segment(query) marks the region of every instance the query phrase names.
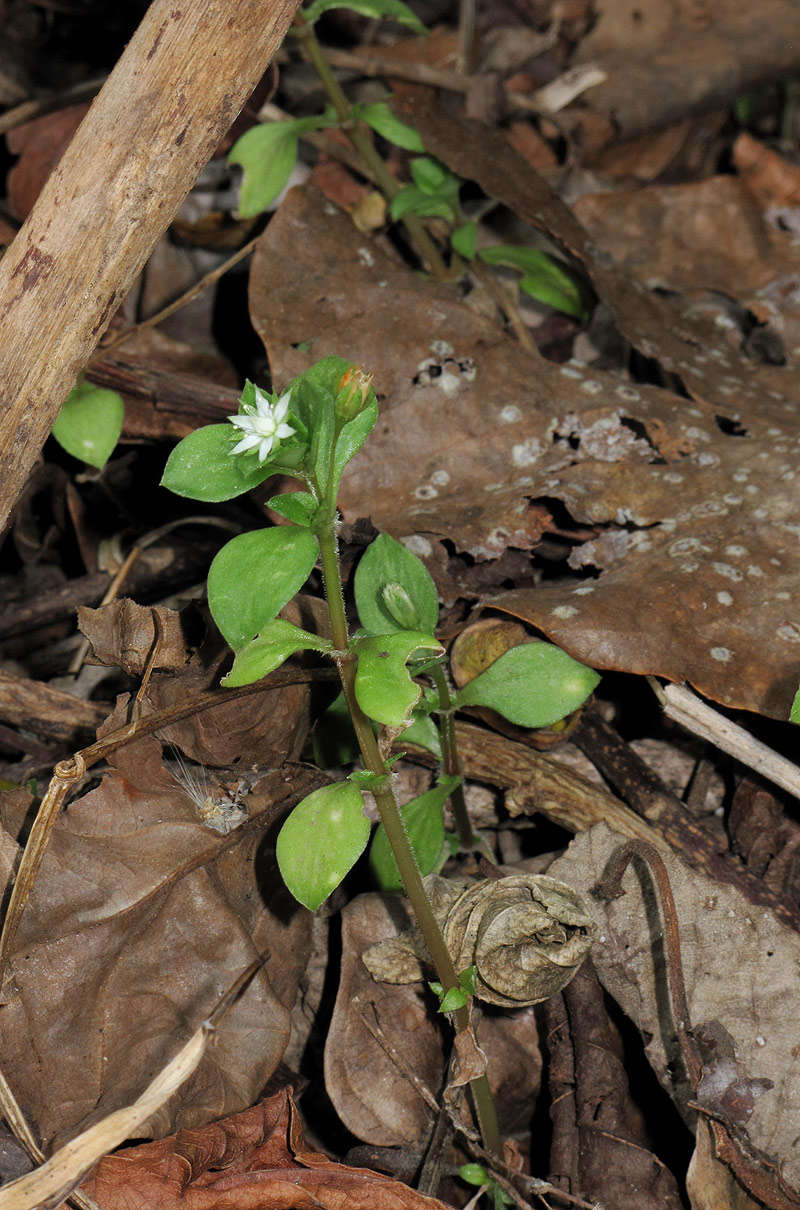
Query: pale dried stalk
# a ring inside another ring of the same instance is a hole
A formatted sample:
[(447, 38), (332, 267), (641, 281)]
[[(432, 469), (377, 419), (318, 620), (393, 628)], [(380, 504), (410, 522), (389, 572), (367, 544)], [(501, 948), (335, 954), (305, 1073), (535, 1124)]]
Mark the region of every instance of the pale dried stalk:
[(137, 1133), (138, 1128), (165, 1102), (196, 1069), (204, 1054), (212, 1027), (205, 1021), (173, 1060), (164, 1068), (131, 1106), (116, 1111), (69, 1142), (40, 1167), (0, 1189), (0, 1210), (30, 1210), (55, 1206), (67, 1196), (100, 1158)]
[(694, 734), (702, 738), (796, 797), (800, 799), (800, 768), (757, 740), (746, 730), (730, 720), (703, 701), (683, 685), (673, 684), (662, 685), (653, 678), (648, 678), (666, 716)]
[[(262, 966), (263, 958), (247, 967), (222, 997), (208, 1019), (199, 1027), (170, 1063), (155, 1077), (133, 1104), (112, 1113), (70, 1141), (41, 1166), (0, 1189), (0, 1210), (48, 1210), (67, 1198), (97, 1161), (127, 1139), (136, 1135), (140, 1128), (177, 1090), (196, 1069), (220, 1020), (245, 991)], [(75, 1199), (85, 1206), (94, 1204), (82, 1194)]]

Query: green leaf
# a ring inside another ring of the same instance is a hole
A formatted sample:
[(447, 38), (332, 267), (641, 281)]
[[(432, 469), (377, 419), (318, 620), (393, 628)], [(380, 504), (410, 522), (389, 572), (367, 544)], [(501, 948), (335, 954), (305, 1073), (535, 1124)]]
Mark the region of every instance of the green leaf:
[(344, 359), (330, 355), (316, 363), (292, 382), (292, 400), (294, 408), (310, 436), (310, 443), (306, 462), (308, 473), (322, 495), (326, 493), (330, 476), (335, 427), (334, 405), (340, 379), (351, 364)]
[(442, 196), (425, 192), (418, 187), (409, 185), (399, 191), (392, 200), (390, 208), (390, 214), (393, 220), (398, 220), (408, 213), (412, 213), (422, 217), (438, 217), (450, 222), (455, 222), (456, 216), (451, 202)]
[(357, 644), (358, 659), (355, 683), (355, 693), (360, 706), (369, 717), (380, 723), (392, 726), (401, 726), (409, 721), (411, 713), (421, 695), (421, 688), (412, 680), (405, 662), (418, 649), (429, 649), (441, 653), (443, 649), (433, 636), (418, 632), (401, 631), (397, 633), (363, 637)]
[(438, 1013), (446, 1013), (456, 1011), (466, 1006), (468, 997), (464, 991), (460, 988), (450, 988), (441, 999)]
[(71, 455), (99, 469), (103, 468), (118, 442), (121, 433), (124, 414), (124, 401), (117, 392), (99, 387), (87, 382), (80, 382), (69, 394), (63, 404), (53, 426), (52, 434), (56, 441)]
[(374, 392), (370, 391), (370, 399), (360, 413), (344, 424), (337, 438), (333, 463), (333, 481), (328, 487), (332, 496), (337, 492), (340, 479), (346, 465), (359, 450), (374, 426), (378, 417), (378, 407)]
[(519, 285), (521, 290), (541, 303), (561, 312), (579, 319), (583, 316), (584, 310), (578, 287), (575, 283), (567, 290), (561, 284), (545, 277), (525, 276), (520, 281)]
[(795, 696), (790, 713), (790, 721), (795, 723), (800, 724), (800, 687)]
[(293, 526), (277, 526), (239, 535), (226, 544), (215, 556), (208, 573), (208, 601), (213, 618), (224, 638), (234, 650), (238, 650), (255, 637), (266, 623), (275, 617), (306, 581), (318, 557), (318, 544), (310, 529)]
[[(420, 871), (423, 877), (440, 869), (443, 862), (445, 842), (445, 832), (442, 814), (444, 803), (460, 780), (456, 777), (443, 777), (434, 788), (412, 800), (401, 808), (401, 814), (409, 841)], [(384, 827), (381, 823), (376, 830), (370, 849), (369, 862), (373, 874), (381, 890), (388, 892), (403, 890), (403, 882)]]
[(415, 711), (410, 726), (403, 731), (403, 741), (426, 749), (441, 761), (442, 757), (441, 743), (439, 732), (433, 721), (429, 716)]
[(463, 970), (459, 975), (459, 985), (463, 991), (469, 995), (474, 995), (477, 985), (477, 969), (475, 965), (471, 965)]
[(460, 1178), (470, 1185), (479, 1186), (491, 1183), (491, 1178), (486, 1168), (479, 1164), (475, 1163), (466, 1163), (457, 1171)]
[(420, 34), (427, 34), (427, 28), (402, 0), (345, 0), (315, 0), (301, 12), (309, 23), (314, 24), (323, 13), (335, 8), (347, 8), (362, 15), (375, 18), (389, 18), (399, 23), (410, 27)]
[(276, 854), (281, 874), (292, 895), (309, 910), (315, 911), (343, 880), (366, 847), (369, 838), (370, 824), (363, 812), (363, 802), (361, 792), (348, 782), (340, 782), (320, 789), (307, 796), (291, 812), (277, 837)]
[(240, 190), (238, 212), (242, 218), (252, 217), (264, 211), (285, 187), (296, 161), (299, 147), (299, 140), (291, 122), (278, 122), (254, 127), (239, 138), (229, 153), (229, 163), (241, 165), (244, 172)]
[(313, 520), (318, 505), (310, 493), (303, 491), (295, 491), (276, 496), (267, 501), (266, 506), (297, 525), (309, 527)]
[(514, 724), (526, 727), (543, 727), (552, 725), (579, 707), (599, 683), (600, 677), (594, 670), (578, 662), (554, 645), (537, 641), (512, 648), (501, 656), (485, 671), (477, 676), (454, 695), (454, 703), (459, 707), (474, 705), (486, 706), (497, 711)]
[(440, 192), (452, 175), (442, 163), (431, 157), (426, 156), (413, 159), (410, 165), (411, 175), (417, 187), (427, 194), (434, 194)]
[(477, 222), (469, 221), (456, 228), (450, 236), (452, 246), (457, 253), (469, 261), (474, 259), (476, 252)]
[(415, 128), (397, 118), (389, 106), (384, 100), (364, 107), (360, 112), (362, 119), (384, 138), (388, 141), (407, 150), (415, 152), (424, 152), (425, 148), (419, 133)]
[(500, 245), (478, 251), (478, 256), (491, 265), (504, 265), (521, 270), (524, 275), (519, 285), (521, 289), (538, 300), (563, 312), (581, 318), (584, 310), (580, 284), (566, 267), (540, 249), (511, 245)]
[(278, 667), (290, 656), (299, 650), (314, 650), (324, 653), (332, 652), (333, 646), (331, 642), (303, 630), (282, 619), (275, 619), (264, 626), (259, 634), (236, 653), (232, 669), (221, 683), (227, 687), (236, 687), (254, 683)]
[(207, 502), (222, 502), (233, 498), (256, 487), (276, 471), (270, 462), (260, 465), (256, 459), (230, 454), (238, 436), (231, 424), (214, 424), (201, 427), (182, 440), (170, 454), (160, 484), (178, 495)]
[[(354, 579), (354, 595), (360, 621), (365, 630), (373, 634), (383, 634), (411, 629), (431, 633), (436, 629), (439, 611), (438, 595), (433, 579), (422, 561), (398, 541), (386, 534), (380, 534), (370, 545), (359, 562)], [(405, 591), (414, 615), (410, 625), (403, 625), (398, 616), (391, 588), (395, 584)]]
[(238, 139), (229, 153), (228, 163), (240, 165), (244, 172), (240, 193), (238, 210), (241, 217), (253, 217), (266, 209), (285, 187), (297, 158), (299, 136), (331, 124), (332, 117), (327, 110), (324, 114), (255, 126)]

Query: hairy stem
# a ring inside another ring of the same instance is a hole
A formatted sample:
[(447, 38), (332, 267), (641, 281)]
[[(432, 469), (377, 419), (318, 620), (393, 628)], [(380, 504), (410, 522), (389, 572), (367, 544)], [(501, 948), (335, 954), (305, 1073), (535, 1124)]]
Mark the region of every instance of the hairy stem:
[[(386, 777), (388, 771), (369, 720), (359, 705), (355, 693), (356, 656), (348, 649), (349, 635), (345, 611), (334, 524), (332, 520), (317, 531), (338, 671), (365, 768), (380, 777)], [(430, 905), (389, 779), (383, 787), (376, 787), (373, 792), (406, 892), (440, 982), (446, 991), (459, 986), (458, 975), (441, 930)], [(471, 1081), (470, 1087), (481, 1132), (487, 1150), (500, 1155), (501, 1141), (495, 1108), (487, 1077), (483, 1075)], [(464, 1008), (453, 1013), (455, 1028), (458, 1033), (469, 1027), (469, 1012)]]
[[(382, 193), (390, 201), (400, 191), (401, 187), (376, 150), (362, 123), (352, 123), (351, 107), (311, 26), (300, 13), (295, 17), (294, 31), (302, 40), (309, 58), (341, 122), (348, 125), (345, 132), (371, 173)], [(433, 276), (441, 281), (447, 279), (450, 275), (437, 246), (431, 238), (418, 215), (406, 214), (402, 220), (412, 242)]]

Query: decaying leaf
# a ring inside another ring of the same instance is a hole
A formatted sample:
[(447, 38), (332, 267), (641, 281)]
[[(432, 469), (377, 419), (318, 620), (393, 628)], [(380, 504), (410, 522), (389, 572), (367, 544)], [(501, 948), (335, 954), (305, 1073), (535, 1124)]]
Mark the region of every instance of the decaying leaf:
[(379, 239), (355, 233), (349, 221), (311, 191), (293, 191), (269, 226), (255, 258), (250, 305), (279, 381), (292, 377), (318, 356), (335, 351), (369, 367), (385, 395), (379, 426), (344, 478), (342, 505), (349, 520), (365, 515), (426, 557), (442, 537), (479, 559), (497, 558), (508, 546), (534, 550), (541, 536), (537, 501), (556, 499), (579, 529), (594, 526), (596, 538), (575, 550), (573, 566), (593, 568), (600, 574), (506, 594), (498, 603), (534, 625), (584, 663), (689, 681), (718, 701), (786, 718), (800, 672), (800, 633), (792, 604), (800, 597), (800, 505), (793, 459), (800, 443), (793, 374), (784, 367), (754, 365), (711, 323), (688, 319), (670, 299), (658, 297), (609, 264), (566, 207), (502, 140), (417, 105), (404, 116), (422, 123), (425, 144), (580, 256), (628, 339), (682, 378), (693, 400), (582, 366), (549, 364), (512, 343), (442, 286), (423, 281), (383, 252)]
[(675, 1177), (652, 1150), (654, 1139), (648, 1134), (647, 1119), (654, 1121), (660, 1134), (664, 1117), (643, 1113), (632, 1097), (622, 1039), (609, 1014), (606, 1000), (589, 958), (563, 992), (551, 998), (542, 1008), (549, 1060), (547, 1068), (552, 1126), (549, 1169), (551, 1181), (574, 1193), (580, 1191), (587, 1200), (620, 1210), (679, 1210), (683, 1203)]
[(379, 1173), (335, 1163), (305, 1143), (302, 1124), (289, 1090), (285, 1089), (244, 1112), (196, 1130), (184, 1129), (172, 1137), (119, 1152), (102, 1160), (82, 1189), (104, 1210), (181, 1210), (222, 1210), (223, 1206), (244, 1210), (342, 1210), (448, 1210), (443, 1203)]
[[(270, 953), (267, 975), (262, 971), (219, 1027), (216, 1042), (193, 1077), (148, 1125), (153, 1134), (163, 1134), (175, 1124), (192, 1124), (251, 1103), (280, 1060), (288, 1038), (289, 1013), (305, 958), (303, 930), (291, 930), (291, 909), (284, 903), (281, 922), (266, 906), (278, 878), (263, 834), (288, 805), (287, 796), (300, 796), (319, 784), (315, 772), (294, 766), (268, 773), (244, 803), (251, 819), (225, 837), (202, 824), (191, 801), (161, 765), (159, 743), (146, 738), (117, 752), (114, 767), (96, 788), (71, 804), (56, 824), (30, 901), (24, 913), (4, 984), (0, 1065), (19, 1102), (26, 1106), (45, 1146), (134, 1100), (244, 968), (263, 950)], [(295, 944), (291, 965), (280, 955), (283, 940)], [(5, 827), (20, 827), (22, 810), (13, 820), (4, 814)]]
[(68, 1142), (38, 1168), (0, 1189), (0, 1210), (39, 1210), (57, 1206), (78, 1183), (99, 1158), (133, 1135), (161, 1106), (195, 1070), (203, 1057), (211, 1030), (205, 1022), (194, 1034), (164, 1070), (158, 1073), (134, 1104), (116, 1111)]
[(370, 1024), (386, 1030), (396, 1051), (416, 1075), (436, 1095), (446, 1067), (440, 1032), (418, 987), (391, 987), (374, 981), (361, 961), (361, 952), (379, 937), (393, 938), (398, 934), (391, 909), (395, 904), (402, 913), (401, 900), (373, 894), (359, 896), (342, 910), (342, 958), (337, 998), (325, 1046), (325, 1084), (336, 1111), (351, 1131), (364, 1141), (384, 1146), (411, 1144), (422, 1138), (432, 1122), (432, 1111), (407, 1076), (376, 1039)]
[(90, 641), (95, 658), (104, 664), (119, 666), (130, 675), (141, 676), (151, 656), (155, 656), (154, 668), (173, 671), (183, 668), (187, 661), (189, 653), (184, 639), (178, 612), (160, 607), (144, 607), (126, 597), (95, 609), (83, 606), (78, 609), (78, 626)]
[[(542, 1002), (569, 982), (590, 950), (596, 926), (583, 899), (568, 884), (543, 875), (510, 874), (498, 879), (485, 879), (471, 885), (430, 875), (425, 881), (457, 971), (476, 966), (475, 998), (500, 1007), (521, 1007)], [(363, 954), (363, 961), (375, 979), (399, 982), (422, 978), (425, 961), (419, 935), (413, 930), (397, 940), (374, 945)]]
[[(800, 1191), (800, 1162), (796, 1142), (800, 1132), (800, 1072), (796, 1025), (800, 998), (800, 935), (778, 923), (768, 910), (754, 908), (734, 888), (719, 884), (687, 868), (675, 855), (663, 853), (677, 906), (690, 1017), (693, 1023), (716, 1021), (730, 1036), (737, 1060), (737, 1077), (727, 1082), (746, 1081), (748, 1115), (737, 1109), (739, 1129), (749, 1149), (774, 1170), (776, 1166), (787, 1186)], [(676, 1073), (682, 1070), (668, 1004), (661, 944), (662, 925), (649, 877), (630, 868), (623, 879), (623, 897), (595, 907), (600, 926), (592, 957), (602, 985), (636, 1023), (646, 1040), (646, 1052), (657, 1076), (685, 1115), (692, 1092)], [(552, 864), (551, 871), (587, 894), (621, 839), (602, 823), (575, 839), (564, 856)]]
[(623, 0), (600, 0), (595, 9), (596, 25), (582, 42), (575, 61), (595, 64), (607, 73), (606, 81), (587, 93), (583, 102), (596, 113), (613, 114), (616, 130), (629, 136), (683, 117), (694, 109), (729, 102), (764, 77), (766, 63), (772, 73), (796, 70), (798, 59), (792, 32), (795, 13), (791, 0), (767, 0), (755, 21), (753, 10), (729, 0), (702, 0), (664, 5), (658, 0), (646, 0), (633, 9)]
[[(440, 1093), (449, 1055), (446, 1037), (436, 1023), (434, 996), (425, 997), (419, 988), (375, 981), (362, 961), (362, 953), (379, 937), (390, 946), (409, 923), (405, 902), (397, 896), (360, 895), (342, 911), (342, 955), (339, 988), (325, 1047), (325, 1078), (327, 1091), (342, 1121), (357, 1137), (380, 1146), (419, 1145), (435, 1119), (431, 1107), (414, 1076), (420, 1081), (435, 1104)], [(541, 1068), (537, 1022), (532, 1008), (522, 1008), (513, 1013), (474, 1014), (477, 1044), (488, 1060), (488, 1074), (503, 1131), (518, 1134), (530, 1128), (530, 1106), (538, 1091)]]

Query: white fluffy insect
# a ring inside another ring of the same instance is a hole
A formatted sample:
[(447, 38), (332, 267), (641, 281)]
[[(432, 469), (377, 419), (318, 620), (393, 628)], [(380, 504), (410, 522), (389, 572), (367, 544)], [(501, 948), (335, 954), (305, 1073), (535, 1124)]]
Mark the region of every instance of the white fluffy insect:
[(248, 819), (248, 812), (239, 804), (246, 791), (244, 780), (240, 782), (232, 798), (218, 785), (212, 785), (205, 767), (201, 765), (189, 767), (176, 750), (174, 765), (170, 770), (172, 776), (192, 802), (202, 823), (225, 836)]

